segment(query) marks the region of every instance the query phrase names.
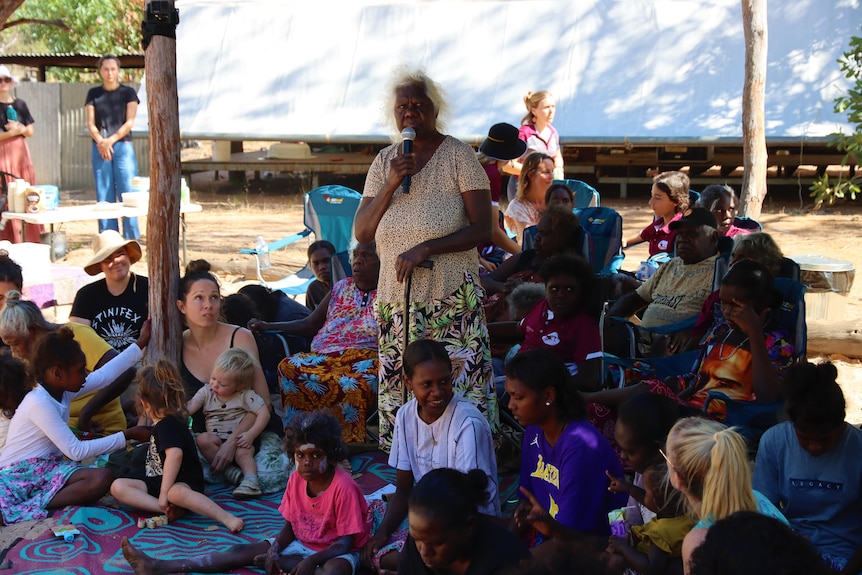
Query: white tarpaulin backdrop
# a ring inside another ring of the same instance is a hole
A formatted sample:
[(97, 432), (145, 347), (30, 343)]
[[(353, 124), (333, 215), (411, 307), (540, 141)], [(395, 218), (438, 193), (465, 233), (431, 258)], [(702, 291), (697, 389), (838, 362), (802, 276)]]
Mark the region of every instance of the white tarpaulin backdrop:
[[(525, 110), (521, 99), (528, 90), (549, 89), (558, 96), (556, 127), (564, 141), (571, 143), (638, 141), (740, 141), (744, 46), (740, 0), (628, 0), (373, 2), (362, 0), (348, 2), (277, 0), (177, 0), (180, 16), (177, 45), (180, 125), (183, 137), (248, 139), (357, 141), (386, 139), (392, 130), (385, 124), (380, 108), (386, 83), (398, 64), (420, 65), (446, 89), (454, 112), (445, 131), (472, 142), (483, 138), (491, 124), (504, 120), (517, 125)], [(832, 100), (847, 84), (835, 63), (862, 22), (862, 0), (784, 0), (769, 2), (769, 56), (766, 99), (766, 134), (773, 141), (823, 137), (844, 125), (844, 118), (832, 111)], [(147, 131), (145, 87), (141, 86), (141, 105), (135, 130)]]

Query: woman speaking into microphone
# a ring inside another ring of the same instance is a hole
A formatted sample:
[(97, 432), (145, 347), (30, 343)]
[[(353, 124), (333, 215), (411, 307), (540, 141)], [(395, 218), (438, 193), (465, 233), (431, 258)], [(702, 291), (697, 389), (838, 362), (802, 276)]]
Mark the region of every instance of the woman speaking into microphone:
[[(391, 113), (398, 133), (410, 127), (416, 133), (412, 145), (394, 144), (382, 150), (371, 164), (355, 221), (355, 236), (360, 243), (376, 240), (381, 263), (377, 310), (379, 329), (379, 379), (380, 445), (387, 453), (390, 449), (396, 409), (401, 405), (401, 359), (404, 323), (407, 318), (410, 340), (426, 338), (444, 341), (453, 363), (453, 387), (485, 414), (494, 430), (498, 427), (496, 396), (491, 385), (491, 367), (488, 334), (482, 305), (483, 292), (478, 280), (478, 259), (476, 246), (491, 240), (492, 223), (489, 182), (471, 147), (440, 132), (448, 108), (439, 86), (421, 71), (398, 70), (387, 91), (386, 113)], [(412, 273), (408, 310), (405, 308), (404, 285)], [(418, 267), (427, 260), (433, 262), (432, 267)]]

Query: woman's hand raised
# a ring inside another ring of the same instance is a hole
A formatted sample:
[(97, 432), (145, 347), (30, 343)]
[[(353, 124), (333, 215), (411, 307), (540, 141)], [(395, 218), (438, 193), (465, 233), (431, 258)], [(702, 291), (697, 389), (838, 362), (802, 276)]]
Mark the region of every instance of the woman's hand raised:
[(393, 185), (397, 188), (402, 183), (404, 176), (415, 174), (416, 162), (415, 154), (410, 153), (408, 154), (400, 154), (394, 157), (390, 162), (390, 167), (388, 177), (389, 185)]

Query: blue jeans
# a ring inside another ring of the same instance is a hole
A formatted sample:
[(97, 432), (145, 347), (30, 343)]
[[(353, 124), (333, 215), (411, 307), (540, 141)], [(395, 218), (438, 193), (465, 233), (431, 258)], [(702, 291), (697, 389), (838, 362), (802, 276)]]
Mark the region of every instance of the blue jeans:
[[(111, 161), (102, 159), (95, 143), (92, 144), (92, 161), (96, 190), (97, 202), (103, 202), (117, 203), (122, 201), (121, 194), (132, 191), (131, 185), (132, 179), (137, 174), (137, 167), (133, 144), (129, 142), (118, 142), (113, 145), (113, 156)], [(128, 239), (139, 239), (140, 233), (137, 218), (123, 218), (123, 238)], [(99, 219), (99, 234), (109, 228), (119, 232), (119, 227), (117, 219)]]

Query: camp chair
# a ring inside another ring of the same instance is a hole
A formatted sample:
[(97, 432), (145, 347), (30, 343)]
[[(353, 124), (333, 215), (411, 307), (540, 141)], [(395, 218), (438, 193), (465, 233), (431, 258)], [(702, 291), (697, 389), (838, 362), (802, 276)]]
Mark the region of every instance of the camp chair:
[[(733, 225), (736, 227), (748, 230), (751, 232), (758, 232), (762, 231), (762, 225), (755, 220), (747, 217), (736, 216), (733, 221)], [(733, 247), (733, 238), (730, 237), (723, 236), (719, 238), (718, 245), (719, 252), (724, 253), (732, 251)]]
[(331, 285), (333, 285), (339, 281), (348, 277), (352, 277), (352, 269), (350, 255), (350, 251), (342, 251), (332, 255), (330, 259), (330, 271)]
[(733, 221), (733, 225), (739, 228), (749, 230), (752, 232), (762, 232), (762, 224), (755, 220), (751, 218), (743, 216), (736, 216)]
[(552, 184), (563, 184), (569, 187), (574, 193), (574, 208), (577, 209), (600, 206), (600, 195), (598, 191), (590, 185), (580, 180), (574, 179), (566, 179), (562, 180), (554, 180)]
[[(603, 358), (605, 373), (610, 373), (612, 380), (624, 385), (624, 369), (633, 370), (652, 375), (660, 379), (670, 376), (682, 374), (691, 371), (698, 356), (699, 351), (689, 352), (663, 357), (635, 359), (636, 344), (634, 327), (630, 327), (630, 358), (623, 358), (606, 353)], [(776, 321), (793, 335), (794, 349), (793, 361), (804, 361), (807, 353), (807, 330), (804, 295), (806, 287), (798, 281), (780, 277), (774, 279), (774, 286), (781, 296), (781, 303), (773, 312)], [(673, 324), (649, 329), (653, 333), (674, 333), (690, 327), (688, 319)], [(628, 323), (618, 318), (611, 318), (617, 321)]]
[[(725, 405), (725, 424), (734, 427), (747, 439), (749, 453), (752, 457), (756, 454), (761, 436), (770, 427), (782, 420), (784, 401), (769, 402), (743, 401), (730, 399), (719, 390), (708, 391), (708, 397), (703, 407), (706, 412), (711, 401), (722, 401)], [(807, 350), (807, 328), (805, 316), (805, 304), (804, 295), (807, 288), (798, 281), (780, 277), (775, 279), (775, 288), (781, 295), (782, 302), (774, 312), (776, 321), (790, 331), (794, 338), (794, 361), (805, 361)]]
[(589, 234), (592, 245), (592, 252), (589, 260), (593, 265), (594, 272), (600, 275), (608, 275), (618, 272), (623, 261), (622, 248), (622, 219), (618, 212), (609, 207), (589, 207), (575, 210), (580, 219), (581, 227)]
[(694, 190), (690, 189), (688, 194), (689, 196), (689, 207), (692, 208), (697, 204), (700, 199), (701, 194)]
[[(338, 252), (347, 250), (352, 239), (353, 219), (362, 196), (359, 192), (340, 185), (331, 185), (315, 188), (304, 195), (304, 218), (305, 230), (268, 244), (268, 253), (274, 252), (313, 234), (317, 240), (325, 239), (331, 242)], [(313, 273), (307, 264), (298, 272), (274, 282), (265, 281), (261, 273), (262, 268), (260, 254), (257, 248), (242, 248), (239, 253), (255, 256), (258, 280), (261, 284), (273, 290), (279, 290), (291, 296), (305, 294), (309, 285), (314, 279)]]
[[(787, 257), (782, 257), (777, 278), (785, 278), (796, 282), (800, 282), (801, 274), (801, 270), (798, 263)], [(730, 252), (721, 253), (716, 259), (715, 266), (715, 273), (713, 285), (713, 289), (716, 290), (720, 288), (720, 283), (730, 266), (731, 256)]]
[(720, 391), (714, 390), (708, 392), (708, 397), (702, 409), (706, 412), (711, 401), (722, 401), (725, 405), (725, 417), (724, 424), (733, 428), (745, 438), (748, 449), (749, 457), (753, 459), (756, 455), (762, 435), (771, 427), (780, 422), (784, 405), (784, 401), (769, 402), (743, 401), (732, 399)]
[[(593, 251), (591, 238), (589, 234), (582, 225), (578, 232), (578, 238), (575, 253), (583, 258), (587, 261), (591, 261)], [(537, 232), (537, 226), (533, 225), (524, 229), (522, 241), (522, 250), (533, 249)]]
[(255, 340), (258, 347), (260, 362), (270, 392), (278, 393), (278, 364), (286, 357), (299, 352), (308, 351), (308, 344), (298, 337), (289, 335), (281, 331), (275, 330), (259, 331), (254, 334)]

